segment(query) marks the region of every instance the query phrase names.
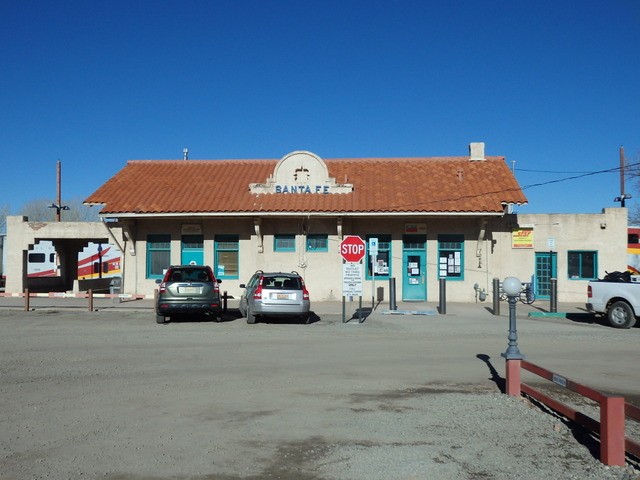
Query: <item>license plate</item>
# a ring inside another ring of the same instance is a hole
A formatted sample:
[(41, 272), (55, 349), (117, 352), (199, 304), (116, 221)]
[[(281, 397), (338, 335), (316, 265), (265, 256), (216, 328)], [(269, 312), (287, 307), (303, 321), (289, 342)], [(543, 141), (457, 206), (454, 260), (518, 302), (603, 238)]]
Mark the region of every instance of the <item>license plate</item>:
[(279, 300), (287, 300), (291, 299), (291, 295), (289, 294), (285, 294), (279, 293), (278, 295), (277, 293), (275, 298)]
[(184, 294), (193, 294), (200, 293), (200, 287), (188, 286), (184, 287), (180, 287), (178, 288), (178, 292)]

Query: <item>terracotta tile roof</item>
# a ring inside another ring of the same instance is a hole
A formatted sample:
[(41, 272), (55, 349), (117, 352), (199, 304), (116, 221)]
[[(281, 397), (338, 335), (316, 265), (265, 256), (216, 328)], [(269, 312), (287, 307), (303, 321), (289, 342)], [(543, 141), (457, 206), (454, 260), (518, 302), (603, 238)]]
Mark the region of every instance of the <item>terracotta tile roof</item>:
[(327, 212), (344, 214), (363, 212), (397, 213), (408, 212), (439, 213), (447, 212), (502, 213), (505, 203), (524, 204), (527, 200), (503, 157), (488, 157), (483, 161), (469, 161), (469, 157), (434, 157), (428, 158), (387, 158), (323, 159), (331, 176), (339, 183), (353, 183), (353, 192), (346, 194), (252, 194), (249, 189), (249, 183), (264, 183), (273, 172), (278, 160), (147, 160), (131, 161), (88, 198), (84, 202), (90, 204), (103, 204), (102, 214), (134, 214), (228, 213)]

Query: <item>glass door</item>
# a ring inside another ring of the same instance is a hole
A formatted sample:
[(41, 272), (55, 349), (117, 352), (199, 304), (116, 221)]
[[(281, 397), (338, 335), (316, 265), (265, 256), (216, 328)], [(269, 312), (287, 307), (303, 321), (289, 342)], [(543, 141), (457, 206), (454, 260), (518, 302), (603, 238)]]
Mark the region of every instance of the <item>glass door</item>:
[(551, 286), (550, 278), (557, 278), (557, 252), (536, 252), (535, 257), (535, 281), (534, 290), (538, 298), (546, 299), (550, 298)]

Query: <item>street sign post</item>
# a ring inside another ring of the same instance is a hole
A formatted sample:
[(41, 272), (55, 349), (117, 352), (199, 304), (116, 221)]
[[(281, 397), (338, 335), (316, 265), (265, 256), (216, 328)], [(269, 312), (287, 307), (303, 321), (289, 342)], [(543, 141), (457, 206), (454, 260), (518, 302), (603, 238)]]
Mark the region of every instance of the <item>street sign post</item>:
[(362, 278), (363, 267), (361, 261), (365, 255), (366, 245), (363, 239), (358, 236), (350, 235), (344, 238), (340, 244), (339, 251), (343, 259), (343, 285), (342, 308), (342, 322), (346, 323), (345, 296), (359, 296), (359, 306), (358, 311), (359, 323), (362, 323), (362, 295), (363, 291)]
[(349, 235), (344, 238), (340, 244), (340, 253), (343, 259), (347, 262), (359, 262), (364, 257), (365, 253), (365, 242), (358, 236), (353, 235)]

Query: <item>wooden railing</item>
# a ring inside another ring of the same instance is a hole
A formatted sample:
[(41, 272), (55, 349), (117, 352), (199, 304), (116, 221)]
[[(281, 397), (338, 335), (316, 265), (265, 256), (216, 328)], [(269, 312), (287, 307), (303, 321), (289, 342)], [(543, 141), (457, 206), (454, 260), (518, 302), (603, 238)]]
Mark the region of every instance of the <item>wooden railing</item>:
[[(640, 458), (640, 443), (625, 436), (625, 422), (628, 417), (640, 423), (640, 408), (624, 401), (624, 397), (606, 394), (584, 385), (580, 384), (549, 370), (524, 360), (507, 360), (506, 391), (511, 396), (519, 396), (523, 393), (542, 403), (578, 424), (599, 435), (600, 441), (600, 462), (610, 466), (625, 466), (626, 451), (635, 456)], [(600, 409), (600, 420), (596, 420), (583, 413), (578, 411), (531, 386), (521, 382), (520, 375), (521, 368), (548, 380), (555, 384), (598, 402)]]

